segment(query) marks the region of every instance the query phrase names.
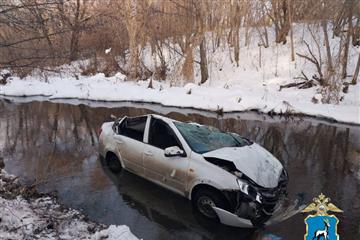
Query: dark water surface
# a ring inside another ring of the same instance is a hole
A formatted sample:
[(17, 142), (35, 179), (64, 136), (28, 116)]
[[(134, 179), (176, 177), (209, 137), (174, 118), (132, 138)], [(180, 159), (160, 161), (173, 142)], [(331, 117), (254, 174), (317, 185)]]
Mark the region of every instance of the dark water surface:
[(299, 214), (277, 225), (262, 230), (252, 231), (221, 226), (210, 226), (194, 215), (188, 201), (149, 182), (131, 174), (124, 172), (118, 175), (114, 175), (104, 168), (98, 158), (97, 149), (98, 140), (97, 133), (102, 122), (110, 120), (110, 114), (121, 116), (132, 116), (149, 113), (158, 113), (183, 121), (192, 121), (215, 126), (223, 130), (236, 132), (261, 144), (281, 160), (288, 170), (290, 178), (288, 189), (290, 198), (294, 198), (299, 194), (303, 195), (307, 203), (322, 192), (331, 198), (333, 202), (345, 212), (337, 215), (341, 221), (338, 229), (342, 239), (360, 239), (360, 127), (334, 124), (316, 120), (295, 118), (289, 119), (271, 118), (254, 113), (218, 115), (191, 110), (168, 108), (152, 105), (121, 103), (105, 104), (101, 107), (60, 103), (40, 102), (16, 103), (0, 99), (0, 157), (4, 158), (6, 171), (19, 176), (24, 183), (37, 184), (40, 190), (46, 192), (57, 191), (61, 202), (70, 207), (81, 210), (92, 219), (108, 224), (127, 224), (134, 234), (144, 239), (302, 239), (305, 231), (304, 219), (305, 215)]

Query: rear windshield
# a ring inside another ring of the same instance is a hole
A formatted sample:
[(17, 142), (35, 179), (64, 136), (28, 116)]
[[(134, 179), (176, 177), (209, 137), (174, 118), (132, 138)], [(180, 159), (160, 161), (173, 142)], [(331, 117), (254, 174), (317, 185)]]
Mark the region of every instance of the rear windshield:
[(196, 124), (191, 123), (173, 122), (190, 147), (194, 151), (198, 153), (203, 153), (215, 150), (220, 148), (227, 147), (240, 147), (251, 144), (251, 142), (237, 134), (233, 133), (222, 132), (218, 129), (213, 127)]

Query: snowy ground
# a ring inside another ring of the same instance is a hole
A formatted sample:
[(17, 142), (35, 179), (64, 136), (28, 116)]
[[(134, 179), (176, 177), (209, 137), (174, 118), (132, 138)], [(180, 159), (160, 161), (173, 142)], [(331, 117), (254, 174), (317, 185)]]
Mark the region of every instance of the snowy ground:
[(76, 210), (64, 208), (53, 197), (41, 195), (32, 190), (17, 183), (17, 179), (0, 169), (0, 239), (56, 239), (81, 239), (98, 240), (102, 239), (117, 240), (137, 240), (137, 238), (132, 234), (127, 226), (106, 226), (92, 222)]
[[(360, 124), (360, 79), (357, 85), (349, 85), (348, 93), (340, 93), (341, 101), (337, 104), (321, 104), (321, 92), (318, 86), (309, 89), (287, 88), (279, 90), (281, 85), (304, 80), (296, 80), (303, 72), (310, 78), (316, 71), (314, 65), (297, 56), (294, 62), (290, 62), (290, 45), (273, 44), (272, 40), (273, 36), (269, 32), (272, 45), (267, 48), (258, 48), (259, 39), (254, 36), (249, 46), (240, 43), (240, 56), (239, 67), (231, 59), (231, 53), (227, 46), (220, 46), (213, 53), (209, 42), (208, 51), (209, 80), (199, 87), (200, 76), (198, 63), (194, 65), (195, 73), (194, 84), (190, 83), (182, 87), (181, 81), (176, 74), (181, 63), (181, 58), (170, 50), (163, 50), (169, 70), (168, 78), (165, 82), (154, 81), (154, 89), (147, 88), (149, 81), (131, 82), (124, 81), (126, 77), (119, 73), (112, 77), (106, 78), (104, 74), (100, 73), (93, 76), (80, 76), (81, 66), (88, 64), (88, 60), (76, 62), (59, 67), (61, 74), (50, 73), (45, 77), (35, 72), (22, 80), (16, 76), (9, 78), (7, 85), (0, 85), (0, 95), (15, 96), (34, 96), (39, 95), (46, 96), (50, 99), (61, 99), (68, 98), (107, 101), (133, 101), (159, 103), (166, 106), (183, 107), (188, 107), (212, 111), (221, 110), (225, 112), (255, 110), (266, 113), (274, 113), (301, 114), (324, 117), (347, 123)], [(312, 42), (311, 36), (306, 27), (299, 24), (294, 29), (295, 48), (297, 53), (307, 54), (307, 50), (303, 41)], [(348, 73), (353, 74), (360, 49), (351, 46), (349, 50), (349, 58)], [(154, 61), (148, 49), (144, 49), (142, 58), (145, 64), (149, 69), (153, 69)], [(334, 52), (339, 41), (331, 38), (330, 42)], [(352, 77), (349, 77), (342, 82), (350, 82)], [(326, 54), (322, 52), (323, 59)]]
[(170, 87), (168, 84), (160, 82), (154, 82), (154, 89), (148, 89), (148, 81), (132, 82), (123, 82), (124, 76), (119, 74), (113, 77), (107, 78), (103, 74), (99, 74), (89, 77), (84, 77), (77, 80), (70, 78), (53, 77), (46, 82), (36, 79), (31, 78), (23, 79), (13, 78), (6, 86), (0, 86), (0, 94), (11, 96), (34, 96), (41, 95), (46, 96), (50, 99), (60, 99), (67, 98), (108, 101), (134, 101), (159, 103), (165, 106), (186, 107), (215, 111), (221, 109), (225, 112), (255, 110), (266, 113), (272, 112), (277, 113), (296, 113), (329, 118), (342, 122), (360, 124), (360, 84), (355, 86), (350, 85), (348, 93), (344, 95), (344, 100), (337, 105), (329, 104), (322, 104), (320, 101), (316, 104), (311, 101), (313, 97), (319, 97), (316, 88), (304, 89), (298, 89), (294, 88), (279, 90), (279, 82), (270, 80), (260, 84), (254, 85), (244, 83), (230, 86), (200, 86), (193, 84), (188, 84), (183, 87)]

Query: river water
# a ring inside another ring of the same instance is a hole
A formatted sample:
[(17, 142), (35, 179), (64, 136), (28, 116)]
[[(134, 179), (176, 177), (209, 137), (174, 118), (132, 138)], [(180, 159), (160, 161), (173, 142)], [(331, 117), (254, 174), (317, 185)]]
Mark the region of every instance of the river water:
[(108, 171), (99, 160), (97, 151), (98, 139), (98, 129), (104, 121), (109, 121), (111, 113), (117, 116), (133, 116), (150, 113), (157, 113), (182, 121), (192, 121), (217, 127), (223, 130), (236, 132), (261, 144), (277, 157), (287, 168), (290, 179), (288, 186), (289, 198), (301, 197), (309, 204), (314, 196), (318, 196), (321, 192), (330, 197), (333, 203), (345, 212), (337, 215), (340, 220), (338, 231), (343, 239), (360, 239), (360, 127), (334, 123), (308, 118), (273, 118), (255, 113), (234, 113), (221, 116), (211, 113), (187, 109), (168, 108), (149, 104), (115, 103), (74, 102), (60, 103), (41, 101), (17, 101), (0, 99), (0, 157), (4, 158), (6, 171), (18, 176), (24, 184), (35, 184), (41, 192), (57, 192), (61, 202), (70, 207), (80, 210), (92, 219), (107, 224), (127, 224), (136, 236), (147, 240), (156, 239), (302, 239), (305, 232), (304, 218), (307, 216), (301, 213), (277, 225), (254, 231), (234, 228), (218, 225), (210, 225), (194, 214), (188, 201), (145, 180), (126, 172), (116, 175)]

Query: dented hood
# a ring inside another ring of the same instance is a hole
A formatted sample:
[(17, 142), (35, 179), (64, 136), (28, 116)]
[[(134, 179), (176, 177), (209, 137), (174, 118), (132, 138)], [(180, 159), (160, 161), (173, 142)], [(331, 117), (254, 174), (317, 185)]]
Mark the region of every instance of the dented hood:
[(273, 188), (277, 186), (281, 172), (283, 168), (281, 163), (270, 153), (265, 149), (259, 145), (255, 143), (247, 146), (239, 147), (227, 147), (208, 152), (203, 154), (204, 157), (208, 157), (221, 159), (233, 162), (237, 169), (259, 185), (266, 188)]

